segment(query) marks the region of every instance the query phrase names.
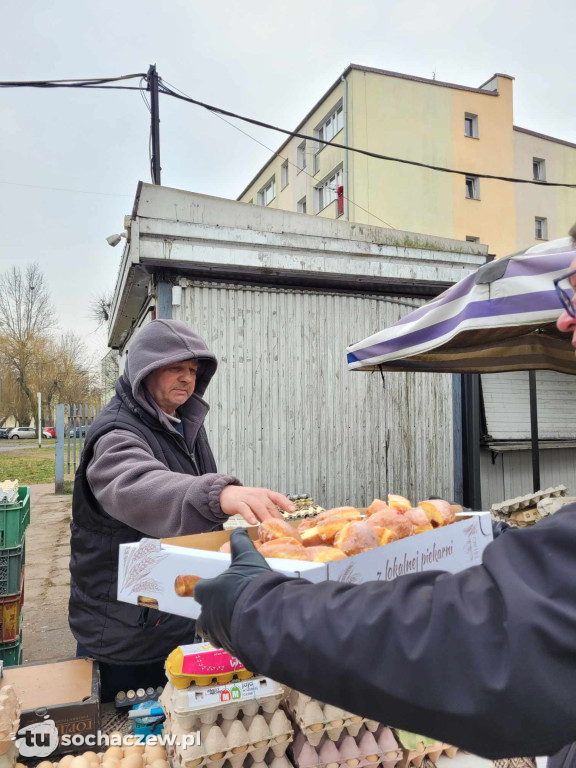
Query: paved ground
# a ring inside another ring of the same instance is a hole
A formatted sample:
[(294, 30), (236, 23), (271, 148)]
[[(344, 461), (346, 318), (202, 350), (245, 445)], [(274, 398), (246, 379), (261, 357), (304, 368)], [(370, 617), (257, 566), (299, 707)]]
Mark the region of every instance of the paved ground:
[(46, 661), (75, 656), (75, 642), (69, 630), (67, 618), (69, 587), (69, 529), (72, 495), (54, 496), (54, 484), (31, 485), (31, 522), (26, 535), (26, 559), (23, 634), (23, 662)]

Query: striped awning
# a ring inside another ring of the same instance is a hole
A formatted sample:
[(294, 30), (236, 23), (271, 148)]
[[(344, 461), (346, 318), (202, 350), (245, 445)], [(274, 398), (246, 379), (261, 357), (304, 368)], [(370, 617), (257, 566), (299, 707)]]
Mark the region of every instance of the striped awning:
[(349, 370), (379, 370), (428, 371), (460, 373), (483, 373), (535, 369), (555, 370), (563, 373), (576, 374), (576, 359), (569, 334), (558, 333), (555, 323), (562, 310), (552, 280), (567, 272), (576, 254), (576, 248), (570, 238), (563, 238), (484, 265), (433, 300), (406, 315), (393, 325), (347, 348)]

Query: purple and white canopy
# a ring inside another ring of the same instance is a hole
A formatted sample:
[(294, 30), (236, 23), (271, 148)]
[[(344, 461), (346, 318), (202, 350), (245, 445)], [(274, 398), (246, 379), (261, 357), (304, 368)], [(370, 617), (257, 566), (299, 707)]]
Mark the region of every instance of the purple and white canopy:
[(433, 300), (406, 315), (391, 326), (347, 348), (349, 370), (379, 370), (430, 371), (461, 373), (481, 373), (535, 369), (547, 369), (576, 375), (576, 360), (569, 336), (558, 332), (554, 324), (562, 310), (552, 281), (566, 272), (576, 255), (576, 248), (570, 238), (563, 238), (484, 265)]

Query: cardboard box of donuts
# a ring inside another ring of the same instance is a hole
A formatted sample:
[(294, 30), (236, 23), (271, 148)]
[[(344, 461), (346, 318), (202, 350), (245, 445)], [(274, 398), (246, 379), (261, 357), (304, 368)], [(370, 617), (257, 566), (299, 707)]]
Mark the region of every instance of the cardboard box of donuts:
[[(286, 575), (305, 578), (315, 583), (332, 580), (360, 583), (373, 580), (389, 581), (402, 575), (431, 569), (443, 570), (454, 573), (481, 562), (483, 549), (493, 539), (489, 512), (464, 512), (440, 499), (425, 500), (414, 505), (404, 497), (389, 494), (387, 501), (377, 499), (366, 509), (342, 507), (322, 511), (300, 521), (272, 520), (247, 529), (256, 546), (267, 559), (273, 569)], [(230, 530), (161, 540), (149, 539), (120, 546), (119, 563), (118, 600), (193, 618), (198, 618), (200, 607), (194, 599), (194, 586), (200, 579), (213, 577), (224, 571), (230, 564), (229, 544)]]

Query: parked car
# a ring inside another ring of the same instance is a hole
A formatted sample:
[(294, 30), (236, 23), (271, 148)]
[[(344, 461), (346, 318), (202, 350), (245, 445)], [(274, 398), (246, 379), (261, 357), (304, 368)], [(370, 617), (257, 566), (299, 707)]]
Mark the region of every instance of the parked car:
[(9, 439), (32, 439), (36, 437), (36, 431), (33, 427), (27, 426), (22, 426), (13, 428), (9, 432)]
[(8, 439), (9, 436), (10, 428), (8, 428), (0, 427), (0, 439)]
[(77, 437), (75, 438), (85, 437), (90, 425), (81, 425), (70, 429), (69, 433), (69, 437)]
[(55, 427), (47, 427), (43, 429), (42, 433), (43, 437), (48, 438), (46, 439), (51, 439), (56, 437), (56, 432)]

